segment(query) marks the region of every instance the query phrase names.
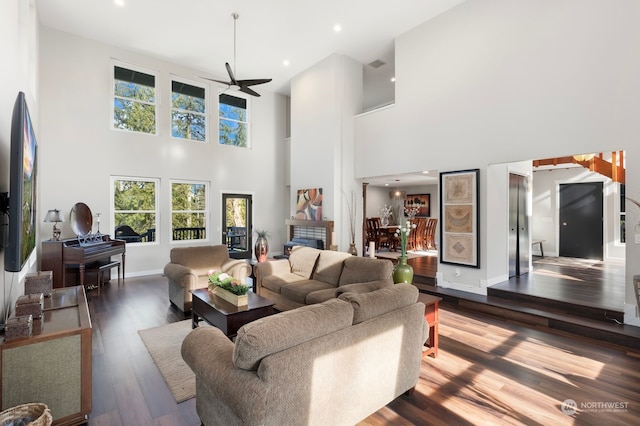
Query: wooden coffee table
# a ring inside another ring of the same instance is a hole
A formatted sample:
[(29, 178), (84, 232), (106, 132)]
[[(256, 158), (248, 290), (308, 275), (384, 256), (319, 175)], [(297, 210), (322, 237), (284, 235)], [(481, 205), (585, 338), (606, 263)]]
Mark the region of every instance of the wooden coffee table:
[(203, 320), (211, 325), (220, 329), (227, 337), (232, 338), (236, 335), (239, 328), (250, 322), (274, 313), (273, 307), (275, 303), (252, 292), (247, 293), (248, 297), (248, 305), (242, 306), (236, 306), (220, 298), (209, 292), (207, 288), (192, 290), (192, 328), (197, 328), (199, 320)]

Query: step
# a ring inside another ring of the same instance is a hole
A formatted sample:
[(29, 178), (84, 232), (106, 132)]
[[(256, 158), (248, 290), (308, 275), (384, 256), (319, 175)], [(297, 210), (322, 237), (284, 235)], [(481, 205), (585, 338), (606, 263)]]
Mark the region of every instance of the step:
[(452, 289), (445, 289), (438, 287), (415, 284), (422, 292), (435, 295), (443, 298), (443, 305), (452, 304), (459, 308), (491, 315), (539, 328), (568, 333), (578, 336), (590, 338), (634, 353), (634, 356), (640, 357), (640, 328), (617, 323), (613, 321), (606, 322), (574, 315), (564, 312), (560, 312), (553, 308), (528, 306), (519, 301), (515, 301), (500, 297), (479, 295)]
[(615, 322), (622, 323), (624, 320), (624, 311), (615, 309), (608, 309), (582, 302), (560, 301), (534, 295), (518, 293), (507, 290), (488, 288), (488, 296), (502, 298), (508, 300), (515, 301), (520, 305), (538, 309), (543, 305), (545, 311), (554, 312), (561, 315), (563, 314), (590, 319), (607, 323)]

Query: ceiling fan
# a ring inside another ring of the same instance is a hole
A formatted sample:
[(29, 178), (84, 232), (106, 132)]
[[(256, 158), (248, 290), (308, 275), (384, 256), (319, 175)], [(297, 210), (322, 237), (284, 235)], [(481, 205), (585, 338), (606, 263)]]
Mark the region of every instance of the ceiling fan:
[(236, 51), (236, 24), (239, 14), (234, 12), (231, 16), (233, 17), (234, 21), (234, 70), (232, 70), (228, 62), (224, 63), (229, 76), (230, 81), (225, 81), (203, 77), (208, 80), (224, 84), (230, 87), (253, 96), (260, 97), (260, 94), (251, 89), (249, 86), (253, 86), (270, 82), (273, 80), (271, 79), (251, 79), (237, 80), (235, 77)]

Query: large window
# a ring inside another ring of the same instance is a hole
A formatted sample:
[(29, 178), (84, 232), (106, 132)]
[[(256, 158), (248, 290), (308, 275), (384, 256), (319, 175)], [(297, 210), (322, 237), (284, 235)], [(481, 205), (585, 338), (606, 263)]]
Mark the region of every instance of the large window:
[(182, 82), (173, 80), (172, 85), (171, 128), (172, 137), (198, 141), (206, 141), (206, 112), (205, 89), (201, 87), (196, 86)]
[(229, 145), (241, 147), (249, 147), (248, 104), (248, 99), (243, 97), (230, 95), (222, 92), (219, 96), (219, 143), (225, 145)]
[(195, 182), (172, 182), (171, 186), (172, 232), (172, 241), (187, 240), (202, 240), (206, 239), (207, 217), (207, 209), (208, 189), (207, 184)]
[(156, 76), (150, 73), (114, 65), (114, 75), (113, 94), (114, 98), (113, 121), (114, 128), (130, 131), (152, 134), (156, 134), (156, 105), (157, 101), (156, 84)]
[(113, 212), (114, 234), (115, 238), (122, 239), (130, 243), (144, 243), (156, 241), (157, 219), (159, 215), (158, 208), (158, 195), (159, 181), (155, 179), (125, 178), (114, 178), (112, 180), (113, 197)]

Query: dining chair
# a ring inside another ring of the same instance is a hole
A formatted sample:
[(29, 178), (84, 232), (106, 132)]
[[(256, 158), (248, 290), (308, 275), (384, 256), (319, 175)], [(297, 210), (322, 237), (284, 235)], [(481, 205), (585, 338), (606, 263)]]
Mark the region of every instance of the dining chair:
[(436, 230), (438, 219), (436, 218), (429, 218), (427, 222), (426, 229), (426, 248), (429, 250), (436, 250), (436, 243), (435, 238)]
[(414, 238), (413, 237), (414, 243), (414, 250), (426, 250), (426, 232), (427, 218), (421, 217), (419, 218), (415, 218), (413, 223), (416, 223), (415, 233), (413, 234)]

